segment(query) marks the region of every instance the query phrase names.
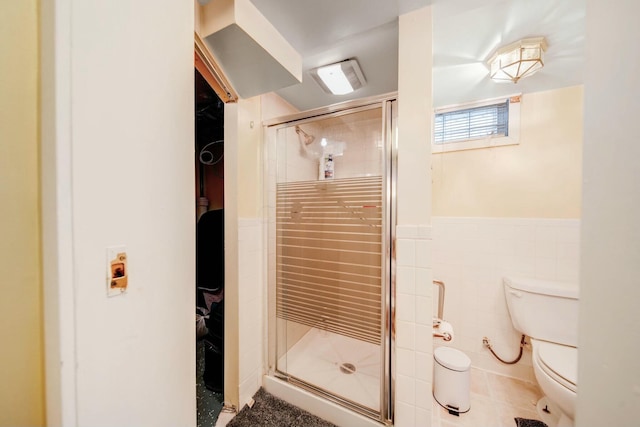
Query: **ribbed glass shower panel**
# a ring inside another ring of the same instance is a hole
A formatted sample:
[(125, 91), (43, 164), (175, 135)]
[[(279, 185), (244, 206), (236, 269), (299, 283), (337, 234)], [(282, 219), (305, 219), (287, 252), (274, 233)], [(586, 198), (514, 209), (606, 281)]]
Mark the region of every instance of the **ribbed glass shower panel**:
[(381, 335), (381, 316), (380, 309), (381, 283), (382, 177), (349, 178), (277, 184), (277, 317), (375, 344), (379, 344)]

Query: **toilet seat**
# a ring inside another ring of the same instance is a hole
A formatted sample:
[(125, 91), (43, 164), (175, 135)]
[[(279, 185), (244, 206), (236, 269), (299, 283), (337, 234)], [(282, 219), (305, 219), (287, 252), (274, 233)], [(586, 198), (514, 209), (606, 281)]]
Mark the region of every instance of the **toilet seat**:
[(540, 368), (551, 378), (575, 394), (577, 390), (577, 348), (543, 341), (538, 341), (531, 339), (534, 349), (534, 357), (538, 360)]

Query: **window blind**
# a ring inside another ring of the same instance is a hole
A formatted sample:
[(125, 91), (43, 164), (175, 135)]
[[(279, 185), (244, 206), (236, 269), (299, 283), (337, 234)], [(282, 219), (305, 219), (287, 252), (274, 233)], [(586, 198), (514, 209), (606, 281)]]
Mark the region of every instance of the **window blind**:
[(482, 138), (493, 135), (498, 136), (508, 136), (508, 113), (509, 109), (508, 100), (499, 103), (483, 106), (440, 113), (435, 114), (434, 133), (434, 144), (442, 144)]

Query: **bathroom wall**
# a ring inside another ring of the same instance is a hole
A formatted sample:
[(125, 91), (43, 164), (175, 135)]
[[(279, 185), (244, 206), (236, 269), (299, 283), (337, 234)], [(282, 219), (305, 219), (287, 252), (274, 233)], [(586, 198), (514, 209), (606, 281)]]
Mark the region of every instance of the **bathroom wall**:
[[(291, 182), (317, 180), (318, 176), (318, 158), (313, 155), (313, 153), (308, 152), (301, 141), (303, 137), (297, 134), (294, 126), (277, 129), (277, 137), (274, 149), (277, 153), (277, 182)], [(317, 127), (313, 124), (307, 124), (299, 126), (303, 131), (310, 135), (317, 134)]]
[[(487, 335), (497, 353), (508, 360), (517, 354), (520, 335), (512, 327), (503, 296), (502, 277), (509, 274), (555, 280), (578, 281), (580, 227), (583, 87), (573, 87), (522, 95), (520, 145), (437, 154), (433, 154), (433, 239), (434, 279), (444, 281), (446, 285), (445, 319), (454, 325), (456, 339), (448, 344), (436, 338), (433, 345), (450, 345), (465, 351), (472, 359), (473, 366), (532, 381), (530, 351), (526, 350), (522, 361), (515, 365), (500, 364), (482, 345), (482, 338)], [(434, 295), (434, 311), (437, 306), (437, 295)]]
[(583, 86), (576, 86), (555, 90), (523, 94), (521, 102), (520, 145), (432, 154), (433, 179), (433, 214), (437, 216), (500, 217), (531, 218), (579, 218), (581, 200), (583, 120)]
[(35, 0), (2, 2), (0, 17), (0, 62), (2, 66), (0, 84), (0, 196), (0, 271), (2, 294), (0, 300), (0, 426), (44, 425), (44, 397), (43, 346), (39, 195), (39, 163), (38, 20), (39, 1)]
[(266, 337), (264, 333), (264, 308), (263, 303), (265, 294), (263, 283), (263, 223), (262, 218), (241, 218), (238, 222), (238, 260), (240, 268), (238, 278), (239, 296), (238, 324), (239, 342), (238, 348), (239, 360), (239, 401), (240, 407), (248, 402), (257, 391), (262, 384), (262, 376), (264, 372), (263, 359), (264, 341)]
[(264, 322), (263, 317), (263, 267), (262, 244), (263, 231), (262, 204), (263, 196), (261, 183), (262, 137), (260, 96), (225, 105), (225, 141), (231, 141), (225, 148), (226, 167), (225, 172), (225, 322), (225, 402), (241, 407), (248, 402), (262, 384), (263, 364), (262, 352), (264, 344), (263, 337)]
[(299, 112), (300, 111), (274, 92), (270, 92), (262, 95), (260, 97), (262, 108), (262, 120), (265, 121), (292, 114)]
[[(434, 346), (445, 345), (462, 350), (471, 358), (473, 366), (530, 381), (534, 380), (529, 350), (525, 351), (523, 359), (515, 365), (506, 365), (499, 362), (483, 347), (482, 340), (485, 335), (489, 338), (494, 349), (503, 359), (513, 359), (518, 354), (520, 333), (513, 329), (504, 297), (502, 278), (510, 275), (576, 282), (578, 277), (580, 234), (580, 221), (576, 219), (529, 219), (505, 218), (433, 217), (433, 265), (434, 279), (444, 281), (446, 286), (444, 318), (454, 326), (455, 338), (450, 343), (434, 338)], [(434, 288), (433, 307), (437, 314), (437, 288)]]
[[(47, 371), (47, 425), (81, 426), (196, 426), (194, 302), (195, 298), (194, 116), (193, 25), (193, 2), (170, 2), (159, 7), (154, 1), (120, 2), (58, 0), (41, 2), (42, 84), (42, 180), (43, 268)], [(108, 297), (105, 276), (108, 246), (126, 244), (129, 263), (129, 290), (123, 295)]]
[(432, 319), (432, 228), (428, 226), (398, 225), (396, 229), (396, 338), (395, 342), (396, 414), (395, 426), (430, 426), (432, 405), (432, 372), (433, 366)]
[(262, 109), (261, 96), (239, 101), (238, 167), (239, 179), (237, 191), (243, 197), (235, 197), (238, 201), (238, 265), (239, 309), (238, 316), (239, 338), (239, 408), (249, 401), (262, 384), (262, 376), (265, 371), (263, 353), (265, 336), (265, 307), (264, 276), (263, 235), (264, 226), (263, 193), (263, 146)]
[(319, 179), (319, 163), (322, 157), (321, 139), (325, 138), (328, 144), (325, 153), (333, 153), (334, 173), (334, 178), (356, 177), (381, 175), (382, 171), (381, 163), (382, 159), (382, 118), (381, 108), (304, 124), (300, 125), (300, 129), (314, 137), (314, 141), (307, 146), (301, 143), (302, 136), (297, 135), (293, 126), (278, 130), (277, 148), (279, 157), (278, 162), (278, 182), (289, 182), (315, 180)]
[(633, 1), (606, 3), (595, 0), (587, 0), (586, 69), (585, 73), (584, 174), (581, 268), (581, 284), (578, 345), (578, 390), (575, 425), (584, 427), (637, 425), (640, 400), (640, 314), (638, 309), (640, 266), (640, 181), (638, 171), (640, 122), (638, 118), (640, 91), (637, 84), (640, 59), (635, 43), (640, 37), (639, 15), (640, 3)]
[(427, 7), (399, 16), (398, 151), (396, 253), (397, 272), (395, 285), (396, 307), (395, 375), (396, 380), (394, 425), (399, 427), (412, 426), (430, 426), (432, 407), (432, 369), (433, 357), (431, 331), (432, 304), (431, 299), (432, 264), (431, 196), (429, 186), (422, 192), (415, 191), (431, 180), (429, 137), (432, 125), (431, 104), (432, 94), (431, 81), (432, 59), (432, 7)]
[(334, 168), (334, 178), (358, 177), (382, 175), (382, 112), (380, 108), (328, 119), (317, 123), (320, 128), (317, 137), (318, 142), (321, 138), (326, 138), (328, 147), (333, 144), (343, 147), (342, 154), (333, 156)]
[(262, 176), (263, 170), (262, 165), (263, 157), (262, 153), (263, 139), (263, 130), (261, 125), (262, 109), (260, 96), (238, 101), (238, 117), (237, 121), (238, 133), (238, 161), (242, 163), (237, 165), (238, 181), (238, 194), (234, 196), (237, 200), (239, 218), (261, 218), (263, 197), (262, 190)]

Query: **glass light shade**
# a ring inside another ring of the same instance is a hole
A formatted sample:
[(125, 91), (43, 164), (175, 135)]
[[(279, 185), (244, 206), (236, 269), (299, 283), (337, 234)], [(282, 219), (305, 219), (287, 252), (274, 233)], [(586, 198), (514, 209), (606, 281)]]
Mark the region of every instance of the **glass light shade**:
[(490, 76), (493, 80), (500, 81), (510, 81), (517, 83), (521, 78), (529, 76), (541, 69), (544, 65), (544, 52), (547, 46), (544, 37), (537, 37), (539, 38), (524, 39), (499, 49), (491, 56), (488, 62), (490, 70)]

